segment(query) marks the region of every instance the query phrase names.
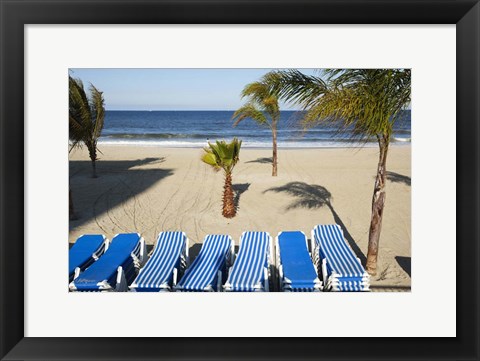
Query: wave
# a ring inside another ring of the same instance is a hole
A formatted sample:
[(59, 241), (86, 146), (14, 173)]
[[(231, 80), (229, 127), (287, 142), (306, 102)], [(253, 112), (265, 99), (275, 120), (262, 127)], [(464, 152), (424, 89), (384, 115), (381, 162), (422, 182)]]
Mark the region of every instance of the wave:
[[(99, 139), (99, 144), (124, 145), (138, 145), (172, 147), (204, 147), (208, 145), (207, 139), (202, 138), (202, 140), (189, 138), (181, 139), (152, 138), (138, 137), (128, 137), (118, 138), (114, 137), (108, 138), (103, 137)], [(278, 139), (278, 147), (305, 147), (309, 148), (338, 147), (377, 146), (377, 142), (373, 140), (365, 142), (347, 138), (341, 139), (296, 139), (294, 140)], [(268, 139), (242, 139), (242, 147), (272, 148), (272, 141)], [(412, 138), (401, 138), (393, 137), (393, 143), (410, 143)], [(213, 143), (215, 139), (208, 140)], [(222, 137), (222, 139), (230, 139), (228, 138)]]
[(210, 139), (223, 139), (236, 137), (244, 137), (246, 136), (256, 138), (266, 138), (266, 134), (258, 133), (250, 134), (243, 134), (246, 132), (227, 133), (229, 132), (215, 133), (147, 133), (149, 132), (141, 133), (113, 133), (111, 132), (106, 134), (102, 135), (100, 139), (168, 139), (201, 139), (205, 140)]
[[(265, 142), (271, 142), (271, 133), (246, 133), (242, 132), (230, 133), (225, 132), (221, 133), (197, 134), (175, 133), (135, 133), (133, 134), (121, 133), (102, 135), (99, 139), (102, 141), (129, 140), (166, 140), (203, 141), (227, 140), (236, 137), (245, 141), (251, 140)], [(357, 138), (351, 137), (347, 134), (342, 137), (336, 132), (316, 132), (292, 134), (283, 134), (279, 131), (277, 140), (280, 142), (302, 142), (306, 141), (311, 142), (319, 141), (348, 142), (357, 142)], [(376, 141), (374, 137), (370, 141)], [(405, 137), (399, 137), (400, 140)]]
[(400, 137), (393, 137), (394, 142), (406, 142), (410, 143), (411, 142), (411, 138), (409, 137), (410, 138), (404, 137), (406, 138)]
[[(265, 129), (251, 130), (237, 129), (235, 130), (218, 132), (212, 131), (204, 131), (188, 133), (186, 132), (182, 133), (166, 132), (158, 133), (154, 132), (133, 130), (131, 132), (107, 130), (103, 132), (102, 137), (106, 139), (112, 138), (129, 139), (152, 138), (157, 139), (209, 139), (238, 137), (259, 138), (271, 138), (271, 131)], [(307, 132), (297, 129), (281, 129), (277, 131), (279, 136), (283, 135), (286, 137), (308, 137), (313, 138), (317, 137), (328, 138), (332, 138), (339, 132), (332, 130), (314, 130)]]
[(142, 139), (146, 138), (163, 139), (168, 139), (177, 138), (181, 139), (192, 138), (199, 138), (206, 139), (204, 134), (190, 134), (168, 133), (112, 133), (103, 135), (102, 134), (101, 140), (102, 138), (109, 139)]
[[(217, 140), (228, 140), (234, 137), (223, 134), (221, 137), (215, 137), (209, 138), (202, 136), (193, 137), (190, 135), (181, 135), (169, 136), (165, 134), (155, 136), (135, 134), (134, 135), (114, 136), (106, 136), (99, 138), (99, 143), (104, 144), (115, 144), (122, 145), (137, 144), (161, 146), (195, 147), (199, 147), (207, 146), (207, 142), (214, 142)], [(377, 141), (373, 138), (366, 141), (360, 141), (354, 138), (335, 138), (329, 137), (325, 138), (303, 137), (293, 137), (285, 138), (282, 137), (278, 139), (279, 147), (319, 147), (330, 146), (338, 144), (343, 147), (356, 147), (360, 145), (376, 145)], [(240, 137), (243, 142), (243, 146), (266, 147), (271, 147), (273, 141), (268, 137)], [(411, 137), (392, 137), (392, 142), (411, 143)]]

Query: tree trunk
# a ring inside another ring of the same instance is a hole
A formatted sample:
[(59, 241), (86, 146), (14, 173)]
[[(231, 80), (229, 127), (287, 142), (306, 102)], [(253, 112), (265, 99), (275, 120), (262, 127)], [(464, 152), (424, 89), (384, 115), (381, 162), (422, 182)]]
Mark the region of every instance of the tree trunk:
[(223, 209), (222, 213), (224, 217), (229, 218), (233, 218), (236, 214), (236, 212), (234, 204), (234, 195), (232, 185), (232, 177), (231, 173), (227, 173), (225, 177), (224, 191), (223, 200)]
[(92, 161), (92, 178), (96, 178), (98, 177), (96, 171), (96, 165), (95, 161)]
[(71, 189), (69, 189), (69, 218), (70, 220), (74, 220), (78, 218), (76, 216), (75, 214), (72, 195)]
[(96, 167), (96, 163), (95, 163), (97, 159), (96, 150), (96, 145), (88, 142), (87, 147), (89, 151), (89, 155), (92, 163), (92, 178), (97, 178)]
[(277, 133), (276, 124), (277, 123), (273, 122), (272, 134), (273, 142), (273, 147), (272, 166), (272, 176), (277, 176)]
[(371, 222), (369, 231), (368, 254), (367, 252), (366, 270), (371, 275), (376, 275), (376, 274), (379, 240), (380, 236), (386, 195), (385, 189), (386, 177), (386, 164), (388, 148), (388, 140), (384, 137), (379, 139), (379, 145), (380, 149), (379, 160), (372, 202), (372, 209)]

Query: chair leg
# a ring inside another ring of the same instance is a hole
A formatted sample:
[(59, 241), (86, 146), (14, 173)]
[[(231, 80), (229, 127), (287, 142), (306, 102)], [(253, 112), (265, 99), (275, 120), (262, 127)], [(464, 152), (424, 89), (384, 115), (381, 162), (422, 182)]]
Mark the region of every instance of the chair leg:
[(283, 275), (283, 266), (281, 265), (280, 264), (278, 268), (279, 272), (279, 287), (280, 291), (284, 292)]
[(73, 278), (74, 280), (79, 277), (81, 271), (80, 267), (76, 267), (74, 273), (74, 278)]
[(222, 272), (220, 269), (217, 274), (217, 292), (221, 292), (222, 284)]
[(104, 253), (107, 251), (110, 245), (110, 240), (107, 238), (105, 238), (105, 248)]
[(188, 237), (186, 240), (185, 253), (186, 263), (186, 267), (187, 269), (190, 265), (189, 247), (189, 242), (190, 244)]
[(264, 268), (264, 279), (265, 277), (264, 284), (265, 292), (269, 292), (269, 284), (268, 269), (266, 268)]
[(140, 255), (140, 264), (142, 268), (144, 266), (146, 262), (148, 257), (147, 254), (147, 247), (144, 238), (142, 237), (140, 241), (141, 242)]
[(118, 292), (124, 292), (128, 291), (128, 287), (124, 272), (122, 267), (120, 265), (117, 269), (117, 275), (115, 291)]
[(177, 272), (178, 274), (177, 268), (174, 268), (173, 273), (173, 287), (176, 286), (177, 282)]
[(232, 239), (231, 247), (230, 262), (229, 266), (233, 266), (233, 265), (235, 258), (235, 246), (233, 241)]

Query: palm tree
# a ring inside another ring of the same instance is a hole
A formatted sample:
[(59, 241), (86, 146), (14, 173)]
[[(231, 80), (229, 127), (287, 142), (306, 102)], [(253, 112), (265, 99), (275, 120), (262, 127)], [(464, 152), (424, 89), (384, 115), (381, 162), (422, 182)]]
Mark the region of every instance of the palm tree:
[(216, 144), (208, 143), (209, 147), (204, 148), (205, 153), (202, 155), (201, 160), (212, 167), (216, 171), (223, 169), (225, 177), (222, 215), (227, 218), (232, 218), (236, 215), (236, 211), (234, 203), (234, 197), (232, 185), (232, 172), (239, 159), (239, 154), (242, 141), (235, 138), (229, 143), (224, 142), (226, 141), (216, 141)]
[(403, 109), (411, 102), (411, 71), (407, 69), (330, 69), (323, 72), (325, 82), (321, 77), (305, 75), (296, 70), (282, 71), (273, 72), (268, 75), (273, 81), (271, 87), (280, 87), (279, 94), (289, 100), (303, 105), (305, 112), (304, 118), (305, 124), (316, 124), (320, 122), (334, 122), (339, 125), (340, 131), (349, 133), (360, 141), (377, 140), (379, 147), (379, 157), (372, 201), (372, 209), (366, 266), (367, 271), (372, 275), (376, 274), (379, 241), (386, 195), (386, 165), (388, 151), (394, 124)]
[(278, 101), (278, 95), (275, 88), (270, 87), (269, 84), (262, 79), (261, 81), (251, 83), (245, 86), (241, 94), (243, 98), (247, 97), (249, 98), (248, 102), (236, 111), (232, 117), (235, 121), (233, 125), (234, 126), (238, 125), (243, 120), (248, 118), (252, 119), (258, 124), (262, 126), (266, 126), (270, 128), (272, 132), (273, 153), (272, 160), (272, 176), (277, 176), (277, 124), (280, 118), (280, 111)]
[(88, 98), (85, 92), (81, 79), (75, 79), (69, 76), (69, 138), (72, 143), (71, 149), (83, 143), (87, 146), (92, 164), (92, 177), (97, 178), (96, 170), (97, 150), (97, 141), (101, 134), (104, 123), (105, 111), (103, 93), (90, 84), (90, 95)]

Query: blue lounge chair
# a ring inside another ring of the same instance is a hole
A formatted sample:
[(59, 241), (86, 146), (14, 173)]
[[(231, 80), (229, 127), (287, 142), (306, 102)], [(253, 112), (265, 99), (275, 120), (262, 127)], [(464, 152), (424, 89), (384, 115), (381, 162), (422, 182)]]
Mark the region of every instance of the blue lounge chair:
[(315, 252), (317, 267), (321, 266), (325, 287), (330, 290), (337, 291), (369, 291), (369, 276), (356, 256), (345, 240), (342, 230), (339, 225), (334, 225), (319, 225), (314, 228), (312, 232), (312, 239), (315, 245)]
[(240, 242), (240, 249), (233, 265), (230, 270), (227, 281), (224, 286), (224, 291), (250, 292), (253, 291), (269, 291), (269, 277), (271, 273), (271, 265), (273, 264), (272, 245), (272, 237), (266, 232), (245, 232), (241, 235)]
[(184, 275), (174, 289), (180, 291), (221, 291), (221, 287), (226, 277), (226, 270), (233, 262), (234, 244), (230, 236), (226, 235), (207, 235), (201, 248), (200, 252), (190, 267), (186, 271)]
[(69, 283), (93, 263), (105, 252), (108, 247), (108, 240), (104, 235), (94, 234), (87, 235), (81, 235), (76, 241), (69, 251)]
[(138, 292), (148, 292), (171, 291), (184, 271), (189, 262), (188, 255), (188, 240), (184, 232), (161, 232), (158, 236), (153, 254), (141, 270), (139, 274), (130, 287), (130, 290)]
[(299, 231), (290, 231), (288, 232), (280, 232), (276, 239), (276, 245), (280, 287), (281, 291), (304, 292), (317, 292), (322, 290), (322, 284), (319, 279), (308, 250), (307, 239), (304, 233)]
[(71, 291), (113, 291), (122, 292), (128, 290), (128, 286), (134, 279), (145, 258), (146, 249), (144, 239), (137, 233), (127, 233), (114, 236), (108, 249), (102, 257), (82, 273), (70, 283), (69, 287)]

